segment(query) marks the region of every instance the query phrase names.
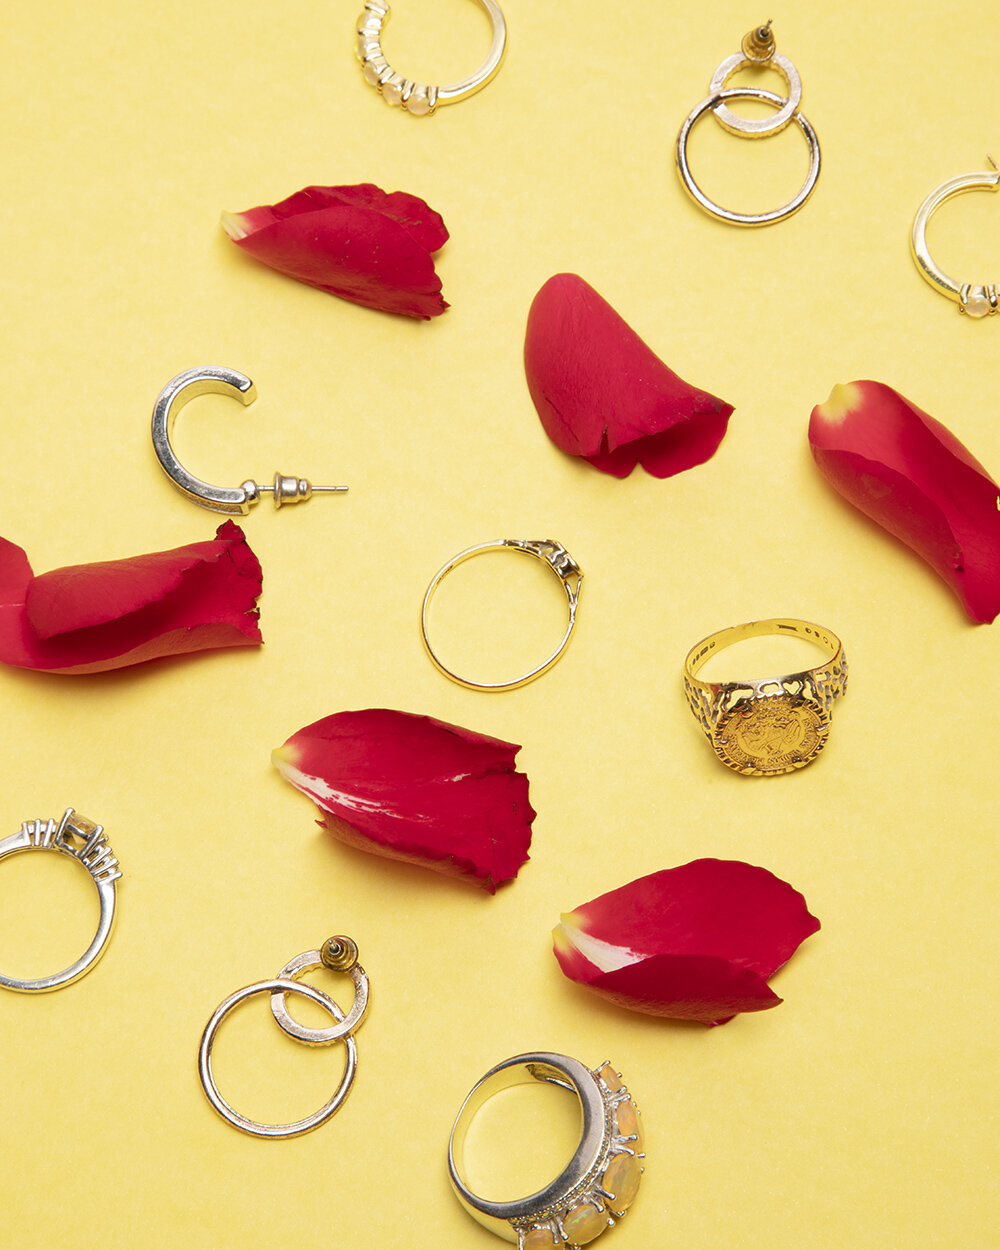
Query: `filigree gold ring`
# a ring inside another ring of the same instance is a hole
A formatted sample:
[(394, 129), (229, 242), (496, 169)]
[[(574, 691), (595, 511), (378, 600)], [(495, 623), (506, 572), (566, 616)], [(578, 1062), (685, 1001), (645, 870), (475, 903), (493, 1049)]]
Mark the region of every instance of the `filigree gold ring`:
[(47, 992), (72, 984), (90, 970), (102, 956), (112, 933), (115, 920), (116, 884), (122, 875), (116, 858), (103, 834), (103, 827), (69, 808), (59, 821), (39, 819), (23, 822), (19, 832), (0, 841), (0, 860), (23, 851), (41, 850), (54, 852), (70, 857), (87, 869), (97, 887), (100, 903), (100, 915), (96, 934), (84, 954), (60, 973), (34, 979), (17, 979), (0, 973), (0, 987), (27, 993)]
[[(625, 1215), (636, 1197), (643, 1170), (643, 1136), (636, 1105), (618, 1073), (607, 1062), (593, 1070), (571, 1057), (549, 1052), (520, 1054), (495, 1066), (478, 1081), (465, 1100), (453, 1127), (448, 1150), (449, 1175), (458, 1199), (469, 1214), (490, 1231), (509, 1242), (516, 1242), (519, 1250), (552, 1250), (556, 1245), (571, 1250), (588, 1243)], [(471, 1190), (466, 1162), (466, 1139), (471, 1124), (485, 1103), (506, 1089), (534, 1082), (548, 1082), (568, 1090), (578, 1099), (582, 1124), (580, 1140), (569, 1162), (547, 1186), (523, 1199), (494, 1201)]]
[(472, 75), (457, 82), (443, 86), (419, 83), (397, 72), (386, 59), (381, 42), (383, 27), (390, 14), (390, 7), (386, 0), (365, 0), (365, 7), (357, 22), (356, 55), (360, 62), (365, 80), (379, 92), (389, 105), (399, 105), (413, 116), (433, 115), (436, 107), (460, 101), (477, 92), (489, 83), (500, 69), (506, 50), (506, 22), (497, 0), (477, 0), (491, 21), (493, 35), (490, 49), (484, 62)]
[[(846, 691), (848, 667), (842, 644), (834, 633), (816, 624), (792, 618), (775, 618), (722, 629), (699, 642), (687, 655), (684, 667), (684, 685), (687, 702), (723, 764), (737, 772), (754, 776), (775, 775), (802, 768), (816, 758), (826, 745), (834, 701)], [(784, 676), (754, 680), (715, 683), (700, 680), (697, 674), (709, 658), (739, 641), (769, 635), (797, 636), (815, 644), (830, 657), (823, 665)]]
[[(476, 545), (457, 554), (434, 575), (424, 595), (421, 612), (421, 632), (425, 648), (431, 661), (440, 672), (451, 680), (470, 689), (489, 691), (511, 690), (524, 686), (552, 668), (566, 649), (575, 626), (583, 578), (582, 570), (565, 548), (556, 540), (501, 539)], [(522, 552), (540, 561), (555, 573), (567, 597), (568, 623), (561, 641), (547, 659), (521, 676), (506, 681), (487, 683), (460, 676), (445, 665), (435, 652), (428, 635), (428, 620), (431, 600), (444, 578), (459, 565), (483, 552), (506, 549)]]

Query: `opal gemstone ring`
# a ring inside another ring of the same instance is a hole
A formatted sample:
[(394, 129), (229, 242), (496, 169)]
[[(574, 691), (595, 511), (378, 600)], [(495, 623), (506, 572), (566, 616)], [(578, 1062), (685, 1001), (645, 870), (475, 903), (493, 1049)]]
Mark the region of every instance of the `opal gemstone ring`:
[[(643, 1171), (643, 1135), (636, 1106), (619, 1073), (608, 1062), (593, 1070), (569, 1056), (548, 1052), (520, 1054), (495, 1066), (478, 1081), (465, 1100), (454, 1125), (448, 1151), (449, 1174), (456, 1193), (465, 1210), (486, 1228), (522, 1250), (576, 1250), (592, 1241), (626, 1214), (636, 1196)], [(580, 1102), (581, 1133), (578, 1145), (568, 1163), (544, 1188), (523, 1198), (509, 1201), (493, 1201), (470, 1189), (466, 1164), (466, 1139), (471, 1124), (485, 1103), (505, 1089), (534, 1082), (549, 1082), (570, 1090)]]

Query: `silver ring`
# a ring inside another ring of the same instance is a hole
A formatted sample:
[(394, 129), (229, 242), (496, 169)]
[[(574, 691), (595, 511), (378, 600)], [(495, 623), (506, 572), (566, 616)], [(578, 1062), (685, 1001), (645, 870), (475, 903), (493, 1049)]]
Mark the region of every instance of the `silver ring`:
[(238, 1129), (251, 1135), (267, 1138), (284, 1138), (303, 1135), (316, 1128), (335, 1114), (349, 1093), (356, 1072), (357, 1050), (354, 1038), (348, 1034), (344, 1039), (347, 1053), (344, 1073), (333, 1097), (316, 1112), (297, 1122), (281, 1125), (269, 1125), (251, 1120), (236, 1111), (222, 1096), (217, 1087), (211, 1067), (211, 1056), (216, 1033), (223, 1020), (235, 1007), (252, 996), (263, 993), (300, 994), (325, 1008), (338, 1022), (344, 1020), (344, 1013), (331, 998), (311, 985), (284, 978), (277, 978), (252, 984), (233, 993), (221, 1003), (208, 1021), (200, 1042), (198, 1061), (200, 1079), (207, 1097), (218, 1114)]
[[(548, 1051), (518, 1055), (495, 1066), (476, 1083), (461, 1107), (449, 1140), (448, 1161), (450, 1178), (458, 1199), (469, 1214), (487, 1229), (524, 1250), (550, 1250), (559, 1242), (579, 1246), (592, 1240), (626, 1213), (634, 1200), (642, 1174), (642, 1133), (637, 1109), (619, 1075), (607, 1062), (594, 1071), (573, 1058)], [(581, 1138), (570, 1160), (553, 1180), (537, 1193), (511, 1201), (494, 1201), (474, 1192), (468, 1185), (464, 1148), (469, 1127), (484, 1103), (505, 1089), (537, 1081), (550, 1082), (570, 1090), (579, 1101), (582, 1118)]]
[[(560, 543), (552, 539), (538, 540), (502, 539), (479, 544), (462, 551), (438, 570), (428, 586), (423, 599), (421, 611), (421, 632), (426, 651), (433, 664), (444, 676), (469, 689), (491, 691), (516, 689), (533, 681), (554, 666), (567, 646), (575, 626), (577, 611), (583, 578), (582, 570)], [(556, 574), (566, 594), (569, 614), (567, 627), (563, 637), (554, 651), (547, 659), (524, 675), (507, 681), (491, 683), (480, 682), (460, 676), (443, 664), (434, 651), (428, 636), (428, 617), (431, 600), (443, 579), (460, 564), (483, 552), (495, 549), (521, 551), (541, 561)]]
[(491, 46), (483, 64), (469, 77), (445, 86), (429, 85), (416, 82), (395, 71), (386, 59), (381, 44), (382, 29), (390, 14), (390, 5), (384, 0), (365, 0), (365, 8), (358, 20), (356, 51), (366, 81), (378, 90), (388, 104), (397, 105), (414, 115), (431, 115), (437, 106), (458, 102), (479, 91), (493, 79), (502, 65), (506, 48), (506, 23), (497, 0), (477, 0), (491, 21), (493, 32)]
[(814, 188), (821, 168), (821, 151), (816, 131), (801, 112), (795, 112), (793, 118), (805, 137), (810, 149), (810, 166), (805, 181), (797, 194), (780, 208), (761, 214), (742, 214), (725, 208), (712, 201), (695, 182), (688, 163), (686, 150), (691, 129), (704, 113), (715, 108), (719, 102), (731, 99), (757, 99), (781, 108), (785, 103), (785, 99), (770, 91), (750, 87), (718, 91), (702, 100), (686, 118), (679, 132), (676, 145), (676, 162), (679, 176), (690, 197), (707, 213), (718, 220), (741, 226), (754, 227), (768, 225), (784, 219), (795, 213), (807, 201)]
[(103, 834), (103, 827), (76, 812), (71, 808), (66, 810), (60, 822), (50, 819), (23, 822), (19, 832), (0, 841), (0, 860), (22, 851), (43, 850), (61, 853), (81, 863), (90, 874), (97, 888), (100, 902), (100, 916), (96, 934), (84, 954), (66, 969), (54, 975), (33, 979), (19, 979), (0, 974), (0, 987), (30, 993), (51, 991), (73, 983), (91, 969), (102, 956), (112, 933), (115, 920), (116, 882), (122, 875), (116, 858)]
[(1000, 172), (996, 168), (955, 177), (943, 183), (928, 196), (917, 211), (911, 233), (911, 252), (917, 268), (926, 281), (940, 293), (959, 304), (959, 312), (978, 318), (997, 313), (998, 307), (998, 284), (984, 285), (960, 284), (942, 271), (935, 263), (930, 255), (926, 241), (926, 230), (929, 219), (939, 206), (949, 199), (970, 190), (996, 190), (1000, 184)]
[[(775, 115), (769, 118), (755, 119), (744, 118), (730, 110), (725, 103), (719, 103), (713, 108), (714, 115), (721, 125), (730, 133), (753, 138), (758, 138), (779, 132), (790, 123), (801, 102), (802, 92), (801, 79), (793, 63), (785, 55), (775, 52), (766, 63), (766, 68), (772, 68), (784, 78), (790, 94)], [(723, 60), (717, 68), (710, 83), (709, 94), (716, 95), (723, 90), (728, 79), (742, 68), (762, 64), (741, 53), (733, 54)]]
[[(288, 1012), (283, 991), (275, 992), (271, 999), (271, 1011), (280, 1027), (290, 1036), (309, 1045), (322, 1046), (331, 1044), (352, 1033), (359, 1027), (368, 1005), (369, 995), (369, 978), (361, 966), (356, 963), (351, 967), (342, 970), (354, 981), (355, 997), (351, 1010), (341, 1018), (339, 1023), (326, 1029), (310, 1029), (296, 1022)], [(287, 964), (278, 974), (280, 980), (295, 980), (304, 973), (325, 966), (321, 951), (318, 949), (301, 954)]]

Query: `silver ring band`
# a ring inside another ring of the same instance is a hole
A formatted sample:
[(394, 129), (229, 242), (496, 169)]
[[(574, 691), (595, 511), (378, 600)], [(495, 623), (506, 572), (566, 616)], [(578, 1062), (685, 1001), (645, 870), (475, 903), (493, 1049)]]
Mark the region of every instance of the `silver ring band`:
[[(725, 103), (720, 102), (713, 109), (714, 116), (727, 131), (740, 136), (759, 138), (779, 132), (790, 123), (801, 102), (802, 92), (801, 79), (793, 63), (785, 56), (776, 52), (766, 61), (766, 67), (774, 70), (783, 77), (788, 87), (789, 95), (777, 113), (771, 117), (756, 119), (745, 118), (731, 111)], [(716, 69), (709, 86), (709, 95), (715, 95), (721, 92), (729, 78), (744, 67), (761, 65), (740, 52), (725, 58)]]
[(354, 1038), (348, 1034), (344, 1039), (347, 1053), (344, 1073), (333, 1097), (316, 1112), (300, 1121), (282, 1125), (270, 1125), (251, 1120), (235, 1110), (222, 1096), (217, 1087), (211, 1065), (211, 1057), (216, 1033), (223, 1020), (235, 1007), (252, 996), (265, 993), (300, 994), (322, 1006), (339, 1022), (344, 1020), (344, 1013), (331, 998), (311, 985), (286, 978), (277, 978), (252, 984), (233, 993), (221, 1003), (208, 1021), (200, 1042), (198, 1059), (199, 1075), (206, 1095), (218, 1114), (236, 1128), (251, 1135), (267, 1138), (284, 1138), (303, 1135), (316, 1128), (335, 1114), (349, 1093), (357, 1068), (357, 1050)]
[(816, 131), (801, 112), (795, 112), (792, 119), (797, 123), (807, 141), (810, 151), (810, 167), (803, 185), (793, 198), (777, 209), (757, 214), (739, 213), (720, 206), (708, 197), (697, 184), (691, 172), (687, 157), (687, 145), (692, 128), (704, 113), (714, 109), (722, 101), (733, 99), (758, 99), (781, 109), (786, 103), (785, 99), (772, 92), (757, 88), (739, 88), (717, 91), (703, 100), (689, 113), (678, 134), (675, 157), (679, 176), (689, 196), (708, 214), (718, 220), (745, 227), (757, 227), (772, 224), (791, 216), (806, 202), (815, 187), (821, 167), (821, 151)]
[(981, 317), (998, 312), (998, 284), (984, 285), (960, 284), (940, 269), (932, 259), (926, 241), (926, 229), (931, 216), (948, 199), (970, 190), (997, 190), (1000, 185), (1000, 171), (994, 169), (962, 175), (946, 181), (933, 191), (920, 206), (914, 220), (911, 233), (911, 253), (919, 272), (934, 289), (959, 305), (959, 311), (974, 317)]
[(90, 874), (97, 888), (100, 902), (100, 916), (96, 934), (84, 954), (66, 969), (53, 975), (32, 979), (17, 979), (0, 973), (0, 987), (27, 993), (47, 992), (72, 984), (88, 972), (103, 955), (115, 925), (116, 882), (122, 875), (116, 858), (103, 834), (103, 828), (69, 808), (57, 825), (55, 819), (24, 821), (19, 832), (0, 841), (0, 860), (23, 851), (42, 850), (60, 853), (80, 862)]
[[(626, 1213), (634, 1198), (642, 1171), (641, 1132), (634, 1104), (619, 1075), (607, 1063), (594, 1071), (569, 1056), (548, 1052), (517, 1055), (495, 1066), (476, 1083), (460, 1109), (450, 1137), (448, 1153), (449, 1174), (458, 1199), (469, 1214), (490, 1231), (525, 1250), (539, 1250), (563, 1241), (575, 1245), (588, 1242)], [(488, 1100), (507, 1088), (537, 1081), (551, 1082), (570, 1090), (579, 1101), (582, 1119), (581, 1138), (570, 1160), (551, 1182), (534, 1194), (512, 1201), (493, 1201), (474, 1192), (468, 1184), (465, 1156), (466, 1135), (477, 1113)]]
[[(433, 664), (444, 676), (469, 689), (488, 691), (498, 691), (515, 689), (530, 683), (554, 666), (569, 643), (575, 624), (583, 577), (581, 568), (560, 543), (552, 539), (538, 540), (502, 539), (480, 544), (462, 551), (447, 563), (434, 575), (424, 595), (421, 611), (421, 632), (425, 648)], [(443, 579), (459, 565), (479, 554), (494, 549), (520, 551), (541, 561), (556, 574), (566, 594), (569, 616), (566, 630), (557, 647), (547, 659), (524, 675), (507, 681), (490, 683), (476, 681), (461, 676), (450, 669), (438, 658), (431, 644), (428, 633), (429, 608), (432, 598)]]
[[(288, 1035), (308, 1045), (323, 1046), (331, 1044), (354, 1032), (360, 1025), (368, 1005), (369, 995), (369, 978), (361, 966), (356, 963), (343, 971), (354, 981), (355, 993), (354, 1002), (349, 1012), (341, 1018), (339, 1023), (326, 1029), (311, 1029), (300, 1024), (292, 1018), (287, 1009), (284, 991), (276, 991), (271, 998), (271, 1010), (277, 1023)], [(301, 954), (287, 964), (278, 974), (279, 979), (294, 980), (305, 973), (324, 966), (321, 951), (317, 949)]]
[(378, 90), (389, 105), (401, 105), (403, 109), (415, 115), (431, 115), (437, 106), (458, 102), (478, 92), (496, 76), (504, 59), (507, 35), (505, 18), (496, 0), (477, 0), (491, 21), (493, 32), (491, 46), (484, 62), (474, 73), (459, 81), (443, 86), (418, 83), (395, 71), (386, 59), (381, 44), (382, 29), (390, 14), (390, 7), (386, 0), (365, 0), (365, 8), (358, 20), (356, 52), (366, 81)]

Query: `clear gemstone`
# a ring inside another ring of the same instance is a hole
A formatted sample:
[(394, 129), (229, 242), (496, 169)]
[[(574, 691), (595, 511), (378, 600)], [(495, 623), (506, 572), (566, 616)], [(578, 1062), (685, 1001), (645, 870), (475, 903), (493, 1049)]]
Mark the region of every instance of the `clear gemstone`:
[(583, 1245), (593, 1240), (609, 1226), (608, 1217), (604, 1210), (587, 1203), (582, 1203), (569, 1211), (562, 1221), (565, 1232), (569, 1242), (576, 1245)]
[(986, 289), (980, 286), (969, 288), (968, 293), (962, 302), (962, 306), (967, 315), (978, 318), (986, 316), (991, 312), (992, 307)]
[(363, 33), (358, 36), (356, 44), (356, 55), (360, 61), (364, 61), (368, 60), (381, 52), (380, 45), (377, 39), (372, 37), (369, 33)]
[(402, 99), (403, 79), (400, 75), (395, 74), (383, 83), (381, 89), (382, 94), (387, 103), (394, 106), (399, 105)]
[(415, 115), (426, 115), (430, 110), (430, 103), (426, 87), (419, 86), (414, 88), (406, 103), (406, 107), (409, 112)]
[(363, 63), (363, 74), (367, 82), (373, 86), (377, 85), (381, 71), (384, 66), (384, 61), (378, 61), (370, 60)]
[(377, 15), (365, 11), (358, 20), (357, 29), (359, 33), (368, 33), (376, 37), (380, 35), (382, 24), (382, 19)]

